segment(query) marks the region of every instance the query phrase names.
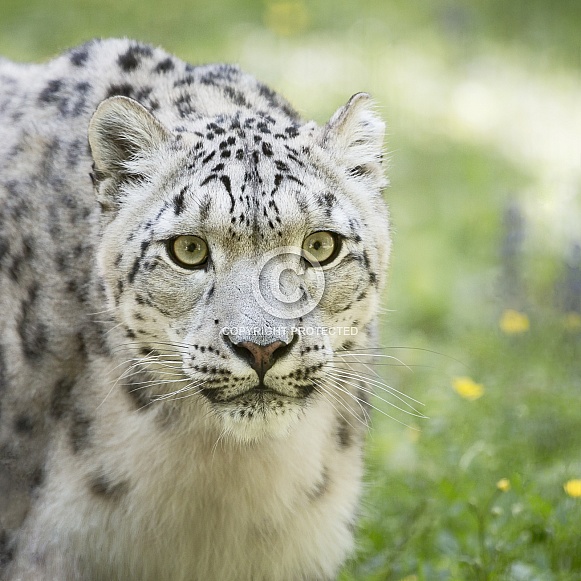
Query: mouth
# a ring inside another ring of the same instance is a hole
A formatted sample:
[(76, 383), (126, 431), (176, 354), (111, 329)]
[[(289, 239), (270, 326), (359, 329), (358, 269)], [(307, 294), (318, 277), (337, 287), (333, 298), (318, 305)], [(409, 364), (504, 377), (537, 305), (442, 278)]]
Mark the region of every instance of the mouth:
[(301, 388), (299, 393), (295, 395), (276, 390), (266, 386), (262, 380), (260, 382), (246, 390), (232, 395), (224, 394), (222, 390), (205, 388), (200, 391), (207, 399), (216, 404), (230, 404), (234, 403), (242, 405), (246, 405), (252, 403), (269, 403), (273, 401), (294, 401), (298, 402), (306, 399), (314, 389), (314, 386), (308, 385)]

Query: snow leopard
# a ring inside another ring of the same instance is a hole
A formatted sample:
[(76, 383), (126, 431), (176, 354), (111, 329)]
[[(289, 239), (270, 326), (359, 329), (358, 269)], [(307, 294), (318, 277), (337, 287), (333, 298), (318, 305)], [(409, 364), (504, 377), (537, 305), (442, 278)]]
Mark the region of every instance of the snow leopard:
[(371, 383), (365, 356), (377, 343), (377, 314), (390, 252), (390, 223), (382, 193), (387, 182), (382, 164), (384, 124), (368, 94), (356, 93), (323, 124), (304, 120), (283, 97), (233, 64), (191, 65), (151, 45), (127, 39), (93, 40), (39, 65), (0, 60), (0, 579), (55, 581), (327, 581), (335, 578), (353, 549), (363, 472), (363, 445), (369, 422)]

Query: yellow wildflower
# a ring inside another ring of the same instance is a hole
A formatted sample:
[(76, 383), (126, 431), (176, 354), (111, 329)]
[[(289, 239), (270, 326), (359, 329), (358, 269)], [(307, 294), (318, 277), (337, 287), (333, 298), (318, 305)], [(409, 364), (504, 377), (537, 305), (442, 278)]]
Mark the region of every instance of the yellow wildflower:
[(502, 492), (506, 492), (510, 490), (511, 486), (510, 481), (506, 478), (501, 478), (496, 484), (497, 489)]
[(503, 312), (499, 322), (500, 328), (505, 334), (512, 335), (526, 333), (530, 328), (530, 322), (528, 316), (524, 313), (512, 309), (508, 309)]
[(281, 36), (289, 36), (303, 32), (307, 27), (309, 23), (309, 14), (305, 2), (298, 0), (276, 0), (268, 2), (264, 18), (266, 26), (275, 33)]
[(581, 330), (581, 314), (576, 312), (572, 311), (565, 315), (564, 322), (564, 326), (566, 330), (574, 332)]
[(484, 389), (483, 385), (477, 383), (468, 377), (458, 377), (453, 380), (453, 389), (462, 397), (469, 400), (475, 400), (481, 397), (484, 393)]
[(564, 489), (566, 493), (570, 496), (574, 498), (581, 498), (581, 479), (571, 479), (564, 484)]

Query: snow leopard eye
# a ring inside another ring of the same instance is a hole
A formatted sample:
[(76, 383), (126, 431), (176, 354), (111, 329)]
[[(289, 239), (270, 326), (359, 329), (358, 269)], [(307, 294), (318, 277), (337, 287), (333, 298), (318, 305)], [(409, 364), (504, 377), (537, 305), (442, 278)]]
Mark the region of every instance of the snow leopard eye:
[(339, 237), (334, 233), (326, 231), (318, 231), (307, 236), (303, 243), (303, 249), (309, 255), (318, 261), (321, 266), (329, 263), (336, 258), (341, 246)]
[(191, 235), (182, 235), (169, 240), (167, 245), (169, 257), (179, 266), (186, 269), (194, 269), (199, 268), (205, 265), (208, 258), (208, 247), (205, 241), (199, 237)]

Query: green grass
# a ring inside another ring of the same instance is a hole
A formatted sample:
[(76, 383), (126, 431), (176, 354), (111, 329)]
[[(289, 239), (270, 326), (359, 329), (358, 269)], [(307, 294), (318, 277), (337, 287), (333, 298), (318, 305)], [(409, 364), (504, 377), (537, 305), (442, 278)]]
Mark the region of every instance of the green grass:
[[(419, 580), (496, 579), (544, 579), (575, 580), (581, 576), (581, 549), (578, 524), (581, 518), (581, 501), (568, 497), (562, 486), (581, 472), (579, 401), (580, 360), (578, 356), (580, 338), (549, 321), (535, 319), (531, 331), (520, 336), (506, 336), (495, 330), (475, 329), (464, 334), (464, 365), (432, 352), (418, 358), (436, 367), (399, 373), (397, 387), (423, 401), (429, 420), (407, 419), (410, 429), (401, 428), (388, 419), (377, 416), (368, 451), (370, 466), (365, 506), (368, 510), (361, 529), (359, 559), (349, 567), (342, 579), (402, 579), (414, 574)], [(451, 379), (458, 374), (475, 377), (485, 386), (483, 396), (473, 401), (461, 398), (452, 388)], [(497, 483), (505, 477), (510, 483), (510, 491), (497, 490)], [(387, 350), (406, 361), (406, 350)], [(401, 413), (396, 418), (406, 421)]]
[[(549, 112), (567, 102), (573, 119), (579, 119), (581, 6), (578, 1), (438, 2), (366, 0), (362, 2), (248, 0), (213, 2), (167, 0), (163, 7), (152, 1), (3, 0), (0, 12), (0, 53), (17, 60), (43, 59), (93, 36), (130, 36), (160, 44), (191, 62), (236, 61), (286, 94), (306, 115), (322, 122), (356, 90), (371, 90), (388, 120), (391, 188), (386, 192), (394, 225), (394, 249), (382, 326), (383, 353), (405, 362), (409, 367), (383, 365), (377, 370), (387, 383), (423, 403), (424, 420), (377, 403), (393, 420), (377, 412), (367, 448), (368, 468), (357, 554), (342, 574), (341, 581), (422, 581), (447, 580), (572, 581), (581, 579), (581, 499), (566, 495), (564, 483), (581, 476), (581, 332), (568, 312), (581, 312), (581, 266), (573, 250), (581, 241), (579, 141), (569, 148), (543, 130), (556, 129)], [(513, 336), (500, 330), (500, 316), (508, 307), (528, 315), (530, 330)], [(474, 401), (462, 397), (452, 388), (456, 377), (468, 377), (483, 387), (483, 395)], [(504, 121), (491, 131), (477, 119), (461, 117), (466, 102), (470, 114), (482, 111)], [(511, 95), (517, 95), (511, 114), (501, 117)], [(507, 478), (511, 488), (503, 493), (496, 484)], [(524, 96), (519, 92), (528, 82), (534, 88)], [(552, 138), (546, 149), (533, 148)], [(569, 135), (566, 121), (559, 129)]]

